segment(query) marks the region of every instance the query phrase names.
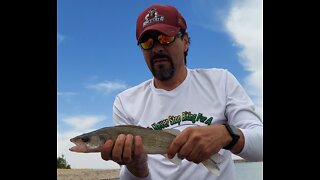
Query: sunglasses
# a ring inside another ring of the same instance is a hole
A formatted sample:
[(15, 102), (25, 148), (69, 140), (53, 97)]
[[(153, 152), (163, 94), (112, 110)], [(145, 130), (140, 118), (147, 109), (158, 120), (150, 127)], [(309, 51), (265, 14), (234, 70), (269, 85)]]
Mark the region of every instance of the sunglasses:
[(162, 34), (160, 34), (156, 36), (149, 36), (143, 37), (140, 43), (139, 43), (142, 49), (147, 50), (148, 50), (152, 49), (155, 43), (153, 42), (157, 41), (159, 44), (164, 45), (168, 45), (174, 42), (176, 37), (176, 36), (181, 37), (183, 33), (179, 32), (178, 31), (177, 35), (173, 36), (169, 36)]

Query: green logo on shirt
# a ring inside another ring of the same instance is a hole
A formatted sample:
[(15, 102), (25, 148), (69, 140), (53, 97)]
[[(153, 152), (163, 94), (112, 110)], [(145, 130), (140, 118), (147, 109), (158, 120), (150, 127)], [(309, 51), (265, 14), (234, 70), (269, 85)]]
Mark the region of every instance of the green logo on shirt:
[(189, 111), (190, 112), (184, 111), (186, 112), (182, 112), (182, 115), (176, 115), (178, 116), (171, 115), (167, 116), (169, 117), (165, 119), (151, 125), (154, 130), (161, 130), (174, 125), (179, 125), (183, 122), (184, 122), (188, 121), (193, 123), (194, 124), (197, 122), (203, 123), (209, 125), (211, 125), (211, 123), (213, 119), (212, 117), (209, 118), (205, 116), (204, 117), (202, 113), (194, 114), (193, 114)]

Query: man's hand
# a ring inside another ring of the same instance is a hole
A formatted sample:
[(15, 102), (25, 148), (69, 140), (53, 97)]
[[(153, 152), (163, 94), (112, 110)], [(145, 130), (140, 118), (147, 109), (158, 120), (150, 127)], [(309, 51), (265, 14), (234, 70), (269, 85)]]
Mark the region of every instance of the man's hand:
[(188, 160), (198, 164), (199, 163), (210, 158), (214, 154), (215, 154), (222, 148), (226, 145), (231, 142), (231, 137), (228, 133), (224, 125), (211, 125), (209, 126), (197, 126), (189, 127), (182, 131), (172, 142), (167, 152), (169, 158), (173, 158), (176, 153), (178, 153), (178, 158), (182, 159), (186, 158)]
[[(146, 177), (149, 173), (148, 169), (147, 160), (147, 154), (144, 152), (142, 142), (142, 137), (138, 136), (133, 137), (133, 135), (129, 134), (128, 135), (120, 134), (114, 143), (113, 142), (112, 140), (107, 140), (103, 146), (102, 147), (101, 155), (102, 159), (107, 160), (105, 161), (110, 160), (114, 161), (120, 165), (126, 165), (128, 170), (133, 174), (138, 177)], [(133, 145), (134, 142), (134, 147)]]

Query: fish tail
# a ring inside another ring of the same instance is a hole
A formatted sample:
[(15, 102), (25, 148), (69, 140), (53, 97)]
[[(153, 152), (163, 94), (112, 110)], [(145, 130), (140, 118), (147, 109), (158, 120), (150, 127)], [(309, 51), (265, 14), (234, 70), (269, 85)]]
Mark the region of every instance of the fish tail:
[(217, 164), (221, 163), (224, 159), (224, 157), (218, 153), (215, 154), (210, 157), (210, 158), (205, 161), (202, 162), (202, 163), (209, 171), (218, 176), (220, 175), (220, 169)]
[(173, 163), (177, 165), (180, 165), (182, 160), (179, 158), (178, 158), (177, 154), (171, 159), (168, 158), (167, 154), (161, 154), (164, 156)]
[[(221, 175), (220, 174), (220, 167), (219, 169), (218, 164), (222, 162), (224, 159), (224, 157), (218, 153), (217, 153), (213, 155), (208, 159), (200, 163), (201, 164), (209, 170), (209, 171), (217, 176)], [(177, 154), (171, 159), (168, 158), (167, 154), (161, 154), (173, 163), (177, 165), (180, 165), (182, 160), (179, 158), (178, 158)]]
[(208, 160), (202, 162), (201, 164), (205, 166), (210, 172), (218, 176), (220, 175), (220, 170), (218, 166), (213, 160), (209, 159), (206, 159)]
[(217, 153), (213, 155), (209, 158), (212, 160), (212, 161), (218, 164), (224, 161), (225, 157), (224, 159), (224, 156), (220, 155), (222, 154)]

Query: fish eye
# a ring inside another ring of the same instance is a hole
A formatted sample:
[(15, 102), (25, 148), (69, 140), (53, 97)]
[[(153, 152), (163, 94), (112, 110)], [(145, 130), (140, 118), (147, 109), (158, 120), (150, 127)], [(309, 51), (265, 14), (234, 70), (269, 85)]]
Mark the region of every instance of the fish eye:
[(83, 137), (80, 139), (84, 142), (88, 142), (90, 140), (89, 137)]

